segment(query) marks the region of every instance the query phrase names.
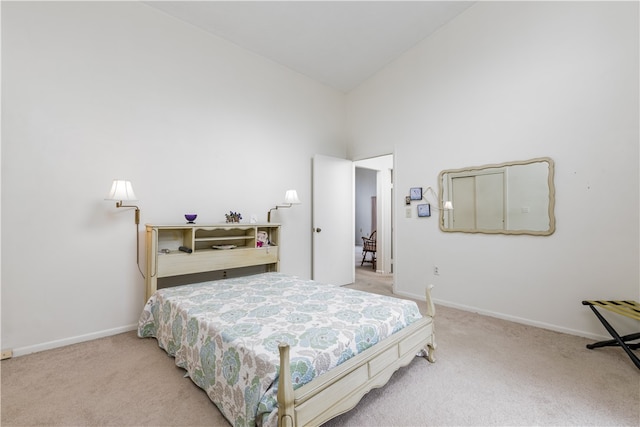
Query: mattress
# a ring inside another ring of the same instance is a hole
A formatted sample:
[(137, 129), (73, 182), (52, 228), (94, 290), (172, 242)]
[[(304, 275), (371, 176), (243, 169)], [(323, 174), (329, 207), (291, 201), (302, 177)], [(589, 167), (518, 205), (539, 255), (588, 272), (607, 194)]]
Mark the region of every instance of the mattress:
[(176, 365), (186, 370), (188, 376), (205, 391), (233, 426), (277, 425), (277, 393), (279, 362), (278, 343), (289, 343), (292, 378), (296, 389), (422, 317), (415, 302), (319, 283), (279, 273), (265, 273), (256, 275), (162, 289), (154, 293), (146, 304), (139, 320), (138, 333), (139, 337), (155, 337), (160, 347), (175, 358)]

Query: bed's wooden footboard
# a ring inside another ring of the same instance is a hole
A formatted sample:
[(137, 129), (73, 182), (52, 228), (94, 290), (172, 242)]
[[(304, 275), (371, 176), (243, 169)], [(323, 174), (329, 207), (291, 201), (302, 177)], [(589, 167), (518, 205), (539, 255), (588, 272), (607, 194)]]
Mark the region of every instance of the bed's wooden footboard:
[(419, 354), (423, 355), (431, 362), (435, 361), (434, 351), (436, 347), (433, 321), (435, 314), (435, 308), (431, 300), (430, 287), (427, 291), (427, 315), (414, 323), (294, 391), (292, 385), (289, 361), (289, 347), (285, 344), (280, 344), (280, 375), (278, 393), (278, 425), (282, 427), (307, 426), (317, 426), (340, 414), (352, 409), (366, 393), (387, 383), (393, 373), (401, 367), (409, 364), (414, 357)]

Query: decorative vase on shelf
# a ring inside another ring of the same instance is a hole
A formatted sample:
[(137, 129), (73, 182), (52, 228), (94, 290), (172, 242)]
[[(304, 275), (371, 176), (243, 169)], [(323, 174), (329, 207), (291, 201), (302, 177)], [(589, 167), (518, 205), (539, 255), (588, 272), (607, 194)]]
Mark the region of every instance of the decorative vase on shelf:
[(197, 214), (184, 214), (186, 220), (187, 218), (187, 224), (195, 224), (195, 219), (197, 218)]

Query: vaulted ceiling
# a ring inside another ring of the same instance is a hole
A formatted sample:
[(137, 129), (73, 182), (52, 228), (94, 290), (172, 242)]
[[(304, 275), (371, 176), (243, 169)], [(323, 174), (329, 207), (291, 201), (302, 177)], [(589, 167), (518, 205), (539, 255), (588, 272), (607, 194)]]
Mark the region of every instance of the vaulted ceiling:
[(149, 1), (145, 3), (183, 21), (191, 24), (255, 53), (341, 91), (348, 92), (472, 5), (475, 2), (449, 1)]

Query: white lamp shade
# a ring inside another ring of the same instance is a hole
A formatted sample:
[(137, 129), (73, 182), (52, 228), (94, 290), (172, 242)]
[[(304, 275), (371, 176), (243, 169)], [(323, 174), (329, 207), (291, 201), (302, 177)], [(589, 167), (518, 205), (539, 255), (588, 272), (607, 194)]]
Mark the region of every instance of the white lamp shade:
[(453, 208), (452, 202), (450, 201), (445, 201), (443, 207), (446, 210), (452, 210)]
[(130, 181), (122, 180), (114, 180), (110, 191), (108, 195), (104, 200), (126, 201), (130, 201), (137, 200)]
[(285, 199), (284, 203), (289, 204), (299, 204), (301, 203), (298, 197), (297, 192), (296, 190), (287, 190), (285, 195)]

